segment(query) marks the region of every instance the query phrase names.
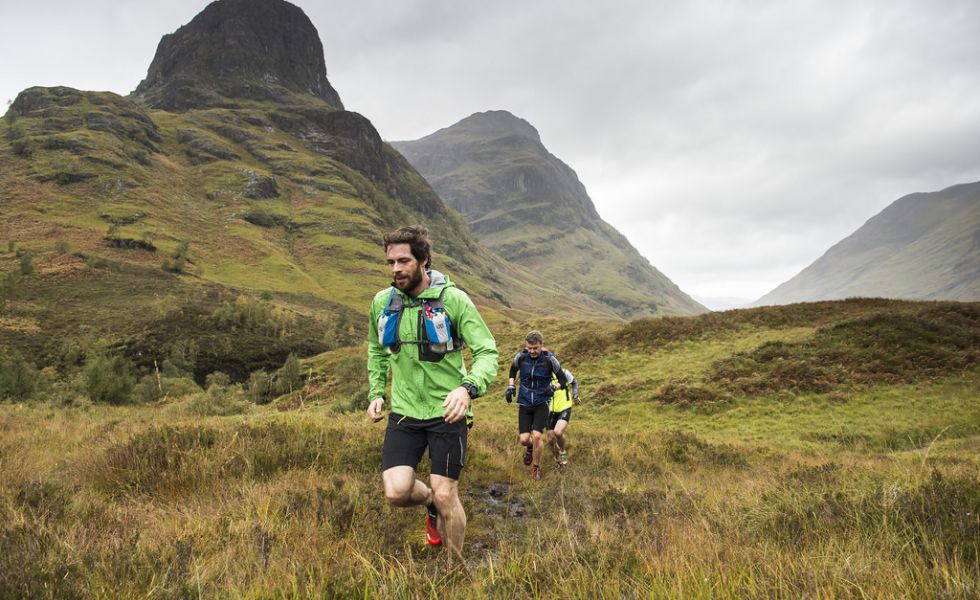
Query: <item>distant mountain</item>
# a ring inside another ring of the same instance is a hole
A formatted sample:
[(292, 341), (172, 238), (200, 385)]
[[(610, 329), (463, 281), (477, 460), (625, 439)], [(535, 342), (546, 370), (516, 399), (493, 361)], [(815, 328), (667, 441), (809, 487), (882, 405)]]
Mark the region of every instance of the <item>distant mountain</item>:
[(595, 301), (579, 301), (480, 246), (459, 214), (446, 206), (419, 173), (381, 138), (367, 117), (346, 110), (327, 78), (320, 40), (310, 20), (296, 7), (280, 0), (219, 0), (161, 42), (145, 79), (130, 97), (58, 87), (32, 87), (20, 93), (0, 123), (0, 351), (17, 350), (42, 364), (78, 354), (72, 347), (109, 345), (123, 350), (145, 368), (171, 351), (184, 355), (194, 348), (197, 377), (219, 369), (240, 380), (257, 367), (278, 366), (290, 351), (303, 355), (363, 339), (365, 308), (376, 291), (389, 283), (380, 246), (381, 233), (402, 225), (420, 223), (432, 230), (436, 266), (473, 295), (490, 320), (554, 314), (592, 315), (604, 307)]
[(756, 306), (855, 297), (879, 297), (909, 299), (980, 301), (980, 181), (951, 187), (935, 193), (916, 193), (900, 198), (868, 221), (855, 232), (831, 248), (820, 258), (797, 275), (752, 304)]
[(526, 267), (537, 275), (541, 283), (572, 297), (599, 301), (610, 313), (629, 318), (642, 316), (698, 314), (706, 310), (648, 262), (616, 229), (602, 220), (574, 171), (546, 149), (533, 125), (505, 111), (490, 111), (472, 115), (456, 124), (415, 141), (391, 142), (427, 179), (443, 200), (465, 217), (480, 242), (512, 263)]
[(707, 308), (712, 311), (723, 311), (745, 307), (751, 304), (752, 300), (747, 298), (727, 297), (704, 297), (693, 295), (692, 297), (698, 302)]

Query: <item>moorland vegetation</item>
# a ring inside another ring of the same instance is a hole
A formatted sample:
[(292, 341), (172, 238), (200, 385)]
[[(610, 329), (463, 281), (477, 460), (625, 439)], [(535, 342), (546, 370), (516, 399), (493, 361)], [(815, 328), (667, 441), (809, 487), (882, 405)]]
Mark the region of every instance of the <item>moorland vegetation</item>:
[(494, 325), (504, 368), (530, 326), (547, 331), (548, 344), (579, 377), (584, 402), (574, 413), (570, 466), (562, 473), (546, 464), (542, 482), (529, 480), (516, 445), (513, 407), (500, 399), (501, 382), (475, 403), (476, 421), (460, 492), (469, 517), (465, 564), (447, 571), (443, 554), (424, 545), (419, 514), (389, 509), (381, 493), (378, 469), (382, 431), (363, 416), (366, 394), (363, 345), (344, 345), (266, 373), (265, 387), (214, 372), (201, 385), (189, 374), (194, 347), (172, 349), (157, 372), (129, 366), (130, 387), (100, 388), (93, 381), (125, 381), (127, 370), (108, 349), (86, 349), (72, 364), (40, 365), (8, 354), (2, 361), (6, 396), (0, 409), (0, 597), (354, 596), (537, 597), (561, 592), (570, 597), (735, 597), (974, 598), (980, 587), (980, 304), (850, 300), (625, 323), (545, 320)]

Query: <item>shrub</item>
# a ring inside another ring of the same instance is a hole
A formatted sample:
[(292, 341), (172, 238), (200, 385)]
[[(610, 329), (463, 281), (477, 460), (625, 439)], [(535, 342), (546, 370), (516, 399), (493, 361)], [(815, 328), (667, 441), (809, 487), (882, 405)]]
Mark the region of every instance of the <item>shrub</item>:
[(251, 209), (243, 215), (244, 220), (250, 223), (261, 227), (268, 228), (283, 224), (286, 222), (281, 216), (273, 214), (261, 207), (256, 207)]
[(33, 154), (29, 144), (27, 140), (17, 140), (11, 143), (11, 147), (15, 155), (22, 157), (29, 157)]
[(276, 374), (276, 388), (280, 395), (290, 393), (295, 390), (303, 387), (303, 380), (301, 367), (297, 358), (293, 353), (290, 353), (282, 368), (279, 369)]
[(211, 385), (206, 393), (197, 395), (190, 399), (186, 405), (187, 412), (197, 416), (231, 416), (247, 412), (248, 406), (245, 400), (243, 391), (240, 385), (223, 386)]
[(0, 357), (0, 399), (7, 398), (18, 400), (26, 400), (32, 396), (38, 386), (38, 373), (35, 367), (18, 354), (14, 354), (8, 357)]
[(150, 402), (159, 400), (166, 397), (177, 398), (202, 393), (201, 389), (192, 378), (185, 376), (168, 377), (163, 375), (158, 380), (156, 374), (150, 374), (141, 378), (138, 384), (134, 387), (133, 396), (142, 402)]
[(274, 398), (274, 390), (272, 377), (266, 371), (258, 370), (251, 374), (246, 386), (248, 398), (257, 404), (267, 404)]
[(31, 275), (34, 271), (33, 256), (30, 252), (26, 252), (21, 255), (20, 260), (20, 273), (23, 275)]
[(205, 379), (205, 389), (209, 390), (213, 387), (223, 388), (230, 386), (230, 377), (224, 372), (217, 371), (207, 375)]
[(89, 397), (93, 402), (117, 405), (130, 401), (131, 394), (135, 386), (130, 364), (126, 359), (120, 356), (109, 356), (98, 353), (87, 360), (84, 370), (85, 389)]
[(115, 248), (126, 249), (139, 249), (151, 252), (155, 252), (157, 247), (148, 240), (127, 238), (114, 235), (106, 235), (103, 239), (107, 246)]
[(140, 164), (144, 166), (150, 166), (152, 163), (150, 155), (147, 151), (143, 150), (136, 150), (132, 155), (133, 159)]
[(188, 260), (189, 242), (185, 240), (179, 243), (178, 247), (172, 256), (172, 260), (165, 259), (162, 263), (161, 268), (165, 271), (180, 274), (185, 272), (186, 264)]
[(714, 386), (702, 384), (693, 383), (684, 378), (679, 380), (670, 380), (662, 386), (654, 399), (663, 403), (685, 408), (694, 406), (703, 409), (710, 408), (731, 401), (730, 395), (719, 392)]
[(347, 404), (342, 404), (337, 407), (337, 412), (360, 412), (366, 409), (370, 399), (368, 398), (370, 387), (363, 358), (359, 356), (352, 355), (339, 362), (335, 367), (333, 373), (336, 382), (335, 395), (347, 400)]

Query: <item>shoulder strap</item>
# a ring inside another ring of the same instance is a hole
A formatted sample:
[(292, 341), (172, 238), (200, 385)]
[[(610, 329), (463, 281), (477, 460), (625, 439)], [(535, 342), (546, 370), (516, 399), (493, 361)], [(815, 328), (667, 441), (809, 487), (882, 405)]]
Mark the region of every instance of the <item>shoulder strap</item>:
[(401, 312), (404, 307), (404, 302), (401, 296), (396, 291), (394, 286), (392, 286), (390, 292), (385, 308), (385, 312), (391, 314)]

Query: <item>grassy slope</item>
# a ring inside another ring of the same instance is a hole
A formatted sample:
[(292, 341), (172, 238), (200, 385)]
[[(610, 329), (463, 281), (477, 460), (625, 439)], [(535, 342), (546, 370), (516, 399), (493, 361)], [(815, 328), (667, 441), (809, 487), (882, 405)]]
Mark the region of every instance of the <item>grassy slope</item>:
[(918, 299), (942, 299), (968, 301), (980, 299), (980, 244), (975, 233), (980, 229), (980, 183), (956, 186), (936, 193), (911, 195), (897, 200), (799, 274), (760, 299), (756, 304), (767, 304), (867, 296)]
[[(979, 306), (850, 300), (616, 325), (538, 321), (494, 325), (505, 363), (526, 329), (538, 326), (581, 380), (583, 404), (576, 408), (570, 431), (572, 465), (561, 475), (547, 463), (541, 483), (528, 481), (515, 441), (515, 408), (501, 401), (502, 376), (487, 398), (479, 400), (461, 492), (469, 517), (466, 568), (446, 572), (442, 556), (422, 543), (419, 510), (390, 509), (383, 501), (377, 468), (383, 431), (346, 407), (363, 374), (363, 349), (336, 350), (311, 362), (319, 378), (299, 394), (229, 417), (201, 417), (199, 399), (187, 398), (148, 407), (111, 409), (88, 405), (0, 405), (0, 590), (10, 595), (62, 596), (103, 589), (122, 596), (331, 595), (478, 597), (533, 597), (559, 589), (571, 597), (974, 597), (980, 583), (980, 452), (980, 382), (975, 331)], [(846, 330), (854, 344), (837, 348), (840, 367), (866, 362), (875, 345), (860, 333), (887, 334), (892, 342), (910, 332), (929, 343), (890, 344), (897, 358), (914, 346), (919, 360), (898, 371), (880, 356), (879, 368), (838, 380), (828, 392), (793, 392), (799, 381), (765, 369), (768, 392), (751, 394), (719, 375), (732, 357), (762, 361), (775, 343), (816, 358)], [(712, 401), (676, 402), (667, 383), (678, 378), (715, 390)], [(914, 327), (925, 318), (936, 327), (932, 339)], [(956, 331), (941, 328), (956, 319)]]
[[(301, 336), (288, 341), (313, 352), (324, 347), (321, 339), (329, 321), (342, 313), (360, 315), (374, 293), (388, 283), (377, 242), (382, 232), (401, 224), (423, 222), (434, 232), (437, 268), (443, 269), (490, 314), (500, 318), (559, 311), (565, 314), (587, 314), (594, 309), (540, 286), (530, 274), (491, 255), (473, 240), (459, 216), (446, 209), (420, 176), (386, 145), (372, 146), (373, 127), (360, 117), (345, 126), (356, 131), (348, 138), (330, 129), (332, 111), (313, 105), (288, 110), (246, 101), (243, 108), (195, 110), (180, 114), (145, 110), (119, 95), (35, 87), (24, 94), (41, 107), (18, 112), (19, 101), (0, 122), (0, 272), (17, 272), (23, 252), (33, 254), (34, 272), (6, 290), (0, 342), (36, 358), (42, 367), (63, 341), (78, 337), (105, 337), (114, 343), (143, 348), (143, 332), (164, 333), (164, 343), (174, 343), (208, 326), (205, 317), (224, 300), (266, 294), (301, 318)], [(160, 270), (184, 241), (189, 242), (188, 261), (182, 275)], [(281, 344), (269, 357), (257, 347), (254, 366), (282, 359), (287, 347)], [(274, 179), (278, 193), (248, 190)], [(106, 243), (109, 236), (139, 248), (116, 248)], [(226, 335), (226, 346), (236, 342), (234, 335)]]

